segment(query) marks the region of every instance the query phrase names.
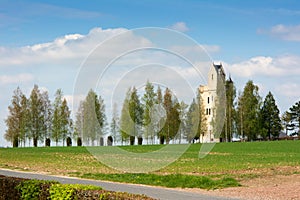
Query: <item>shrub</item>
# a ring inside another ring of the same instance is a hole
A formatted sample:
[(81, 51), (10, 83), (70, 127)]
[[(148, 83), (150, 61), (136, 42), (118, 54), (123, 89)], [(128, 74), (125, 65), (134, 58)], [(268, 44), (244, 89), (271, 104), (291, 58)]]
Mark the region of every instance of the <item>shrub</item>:
[(44, 199), (46, 200), (48, 198), (49, 194), (48, 190), (51, 185), (57, 183), (57, 182), (50, 181), (32, 180), (26, 180), (24, 181), (23, 181), (18, 185), (14, 188), (17, 189), (20, 193), (21, 199), (26, 200), (37, 200)]
[(102, 188), (97, 186), (88, 185), (70, 184), (60, 184), (57, 182), (51, 181), (33, 180), (11, 177), (0, 176), (0, 200), (5, 200), (10, 199), (14, 200), (25, 199), (25, 200), (30, 199), (49, 200), (53, 199), (58, 200), (62, 199), (66, 200), (71, 199), (85, 200), (89, 199), (112, 200), (137, 200), (153, 200), (153, 199), (144, 195), (139, 195), (102, 190)]
[(88, 185), (69, 184), (55, 184), (51, 186), (49, 191), (51, 200), (62, 200), (60, 199), (69, 200), (78, 199), (78, 197), (77, 193), (81, 192), (79, 191), (94, 190), (102, 190), (102, 188), (100, 187)]
[(20, 195), (19, 191), (14, 188), (21, 183), (20, 182), (24, 180), (25, 179), (15, 178), (8, 177), (2, 176), (0, 174), (0, 200), (15, 199), (20, 199)]

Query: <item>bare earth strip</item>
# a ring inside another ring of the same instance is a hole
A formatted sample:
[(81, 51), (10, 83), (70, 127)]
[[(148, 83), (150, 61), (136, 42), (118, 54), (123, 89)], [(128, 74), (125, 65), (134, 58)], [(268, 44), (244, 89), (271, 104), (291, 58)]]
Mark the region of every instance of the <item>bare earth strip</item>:
[(218, 190), (210, 191), (198, 189), (186, 189), (186, 190), (195, 192), (199, 192), (203, 194), (218, 196), (234, 198), (249, 200), (296, 200), (300, 199), (300, 174), (294, 174), (292, 175), (268, 175), (260, 178), (256, 178), (242, 181), (241, 184), (243, 185), (242, 187), (228, 188)]

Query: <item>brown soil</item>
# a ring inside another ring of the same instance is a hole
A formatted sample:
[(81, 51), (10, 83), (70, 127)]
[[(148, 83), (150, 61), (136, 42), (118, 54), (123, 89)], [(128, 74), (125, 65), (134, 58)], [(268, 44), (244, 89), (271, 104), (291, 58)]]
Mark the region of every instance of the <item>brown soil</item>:
[(296, 200), (300, 199), (300, 174), (294, 174), (290, 175), (267, 175), (262, 177), (245, 180), (241, 182), (242, 186), (240, 187), (220, 189), (218, 190), (209, 191), (198, 189), (185, 189), (189, 191), (198, 192), (210, 195), (226, 197), (249, 200)]

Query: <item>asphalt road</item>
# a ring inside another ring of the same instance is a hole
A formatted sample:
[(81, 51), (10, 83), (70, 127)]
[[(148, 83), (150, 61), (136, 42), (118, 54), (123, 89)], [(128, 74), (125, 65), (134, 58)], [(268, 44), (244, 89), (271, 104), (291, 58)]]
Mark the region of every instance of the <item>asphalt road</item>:
[(100, 186), (107, 190), (125, 192), (139, 194), (144, 194), (151, 197), (158, 199), (165, 200), (229, 200), (229, 198), (224, 198), (204, 195), (197, 193), (188, 192), (184, 191), (180, 191), (175, 189), (171, 189), (156, 187), (140, 185), (131, 184), (117, 183), (102, 181), (89, 180), (76, 178), (64, 177), (48, 175), (32, 173), (15, 171), (12, 170), (0, 169), (0, 173), (1, 175), (17, 177), (24, 178), (32, 179), (49, 180), (53, 180), (57, 181), (61, 183), (70, 184), (84, 184)]

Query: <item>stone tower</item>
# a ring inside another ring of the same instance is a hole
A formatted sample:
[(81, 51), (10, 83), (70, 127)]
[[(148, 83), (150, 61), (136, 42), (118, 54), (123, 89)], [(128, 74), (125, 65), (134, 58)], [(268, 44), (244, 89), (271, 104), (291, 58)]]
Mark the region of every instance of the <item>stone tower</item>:
[(200, 142), (202, 143), (215, 142), (220, 142), (220, 138), (214, 134), (214, 127), (213, 122), (216, 117), (217, 103), (216, 105), (217, 94), (218, 84), (224, 84), (225, 82), (225, 73), (222, 64), (217, 64), (213, 63), (210, 69), (208, 74), (207, 85), (200, 85), (199, 90), (200, 90), (200, 94), (204, 105), (206, 118), (207, 120), (207, 129), (206, 133), (202, 133), (200, 136)]

